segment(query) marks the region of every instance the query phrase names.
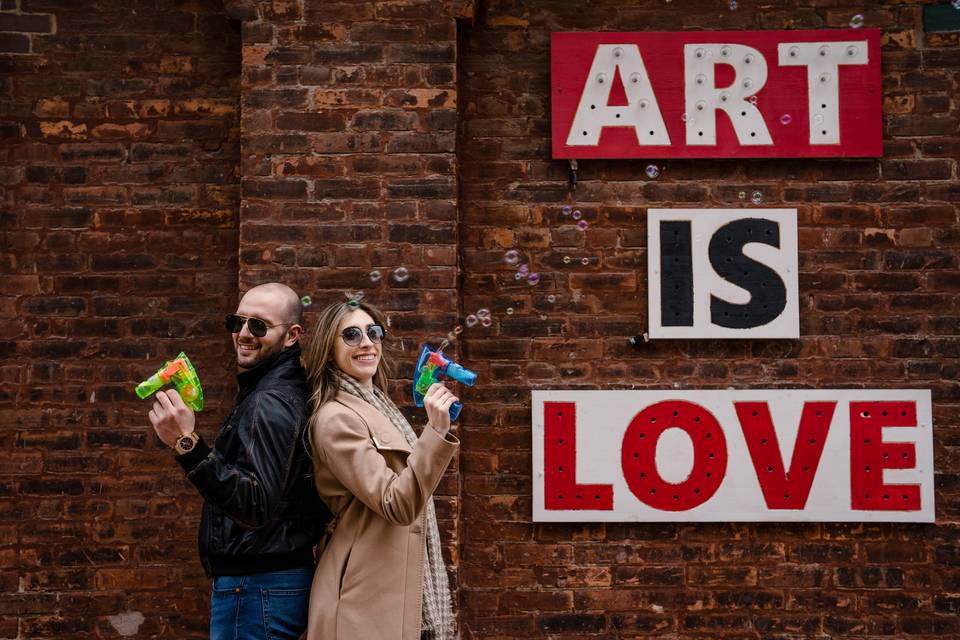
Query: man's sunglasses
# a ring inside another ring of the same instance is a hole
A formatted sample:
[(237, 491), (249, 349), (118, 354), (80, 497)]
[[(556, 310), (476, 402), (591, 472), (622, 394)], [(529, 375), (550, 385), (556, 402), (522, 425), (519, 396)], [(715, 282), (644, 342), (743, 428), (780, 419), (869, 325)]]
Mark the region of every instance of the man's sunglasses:
[(252, 335), (259, 338), (265, 336), (268, 330), (278, 326), (290, 325), (292, 323), (281, 323), (272, 325), (268, 324), (263, 320), (258, 318), (242, 316), (237, 314), (231, 314), (226, 316), (225, 321), (225, 328), (232, 333), (237, 333), (241, 332), (245, 323)]
[[(362, 344), (364, 332), (359, 327), (351, 326), (344, 329), (341, 334), (342, 340), (349, 346), (354, 347)], [(371, 324), (366, 329), (366, 335), (372, 343), (376, 344), (381, 343), (385, 335), (385, 330), (380, 324)]]

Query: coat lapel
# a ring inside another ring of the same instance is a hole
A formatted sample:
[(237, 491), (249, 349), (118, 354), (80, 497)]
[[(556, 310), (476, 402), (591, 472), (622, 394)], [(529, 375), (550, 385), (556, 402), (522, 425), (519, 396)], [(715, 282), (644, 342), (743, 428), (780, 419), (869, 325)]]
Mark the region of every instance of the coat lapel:
[(395, 451), (410, 454), (412, 450), (401, 432), (390, 420), (374, 407), (362, 399), (342, 391), (337, 394), (336, 400), (358, 413), (367, 426), (374, 445), (379, 451)]

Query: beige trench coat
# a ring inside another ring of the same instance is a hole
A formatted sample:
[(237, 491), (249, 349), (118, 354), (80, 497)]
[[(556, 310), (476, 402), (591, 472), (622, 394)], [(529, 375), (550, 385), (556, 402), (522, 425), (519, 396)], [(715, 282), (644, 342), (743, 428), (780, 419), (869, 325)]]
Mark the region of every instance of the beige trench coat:
[(312, 584), (307, 640), (420, 640), (425, 533), (425, 506), (458, 448), (459, 442), (451, 433), (444, 439), (434, 429), (426, 427), (412, 451), (401, 432), (383, 415), (364, 400), (342, 392), (312, 415), (310, 426), (314, 449), (315, 488), (337, 519), (333, 533), (322, 552)]

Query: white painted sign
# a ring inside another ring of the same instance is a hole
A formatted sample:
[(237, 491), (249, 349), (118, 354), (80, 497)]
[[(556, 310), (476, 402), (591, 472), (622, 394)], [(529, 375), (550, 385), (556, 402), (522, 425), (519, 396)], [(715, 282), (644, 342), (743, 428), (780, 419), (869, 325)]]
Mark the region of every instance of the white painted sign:
[(592, 521), (820, 521), (933, 522), (935, 517), (931, 398), (930, 390), (777, 390), (594, 391), (546, 390), (533, 392), (533, 520), (543, 522)]
[(799, 331), (797, 209), (739, 209), (648, 209), (649, 338), (798, 338)]

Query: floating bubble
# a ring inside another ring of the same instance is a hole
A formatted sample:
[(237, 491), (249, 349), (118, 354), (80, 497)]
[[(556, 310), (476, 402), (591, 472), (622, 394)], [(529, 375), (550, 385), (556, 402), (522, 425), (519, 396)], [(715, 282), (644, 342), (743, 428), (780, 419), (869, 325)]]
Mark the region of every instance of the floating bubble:
[(780, 123), (783, 125), (789, 125), (792, 121), (792, 116), (789, 114), (783, 114), (780, 118)]
[(590, 261), (591, 260), (587, 257), (583, 257), (582, 259), (581, 257), (581, 264), (584, 265), (588, 265)]
[(452, 331), (447, 334), (447, 337), (445, 341), (448, 345), (452, 342), (456, 340), (456, 334)]
[(490, 317), (480, 318), (480, 322), (483, 327), (490, 327), (492, 324), (492, 320)]
[(481, 308), (476, 311), (476, 317), (482, 320), (485, 318), (490, 318), (491, 314), (490, 310), (486, 308)]
[(857, 29), (863, 26), (864, 22), (864, 16), (860, 14), (855, 14), (851, 19), (849, 24), (851, 28)]
[(738, 195), (738, 196), (740, 200), (744, 200), (746, 197), (746, 192), (744, 191), (740, 191)]
[(757, 95), (753, 95), (748, 98), (748, 100), (751, 104), (755, 106), (757, 104), (758, 100)]
[(571, 262), (571, 257), (569, 256), (564, 256), (563, 261), (564, 264), (570, 264)]
[(758, 191), (754, 191), (751, 196), (751, 202), (754, 204), (760, 204), (762, 200), (762, 192)]
[(645, 171), (648, 178), (653, 179), (660, 175), (660, 168), (652, 164), (647, 166)]
[(473, 327), (480, 321), (476, 315), (471, 314), (465, 317), (465, 324), (467, 328)]
[(507, 315), (511, 315), (514, 313), (514, 309), (512, 307), (508, 307), (506, 310)]
[(951, 3), (954, 9), (960, 10), (960, 0), (952, 0), (952, 3)]
[(572, 211), (572, 207), (570, 205), (566, 205), (562, 207), (561, 211), (562, 215), (566, 216), (570, 215)]
[(518, 268), (518, 272), (520, 276), (524, 276), (528, 274), (529, 272), (529, 265), (526, 263), (522, 263)]
[(405, 267), (402, 266), (395, 269), (393, 273), (393, 278), (396, 282), (401, 283), (406, 281), (409, 277), (409, 270)]
[(572, 218), (575, 220), (579, 220), (582, 216), (582, 212), (579, 210), (574, 210), (572, 214)]
[(738, 8), (738, 4), (737, 0), (730, 0), (729, 4), (729, 8), (732, 12)]
[(523, 276), (524, 275), (519, 272), (518, 272), (514, 274), (515, 281), (516, 280), (520, 280)]
[(551, 294), (547, 296), (547, 301), (552, 304), (553, 302), (554, 304), (556, 300), (556, 296), (552, 294)]
[(306, 295), (301, 298), (301, 303), (304, 307), (308, 307), (312, 305), (312, 300), (311, 296), (307, 295)]
[(540, 281), (540, 277), (539, 273), (535, 272), (529, 274), (527, 281), (529, 285), (533, 286), (537, 285)]
[(693, 122), (693, 118), (686, 113), (681, 114), (681, 120), (684, 122)]
[(374, 270), (369, 273), (369, 279), (373, 282), (378, 282), (381, 280), (382, 276), (381, 272), (378, 270)]
[(520, 259), (520, 253), (516, 250), (512, 249), (505, 252), (504, 257), (505, 262), (510, 265), (514, 265), (518, 263)]
[(577, 226), (579, 230), (584, 231), (588, 228), (588, 222), (584, 220), (580, 220), (577, 225)]
[(459, 335), (463, 332), (463, 327), (459, 325), (457, 325), (454, 329), (453, 331), (454, 335)]
[(448, 347), (450, 343), (452, 338), (452, 331), (447, 337), (451, 337), (451, 339), (444, 339), (441, 343), (437, 350), (439, 352), (441, 352)]

